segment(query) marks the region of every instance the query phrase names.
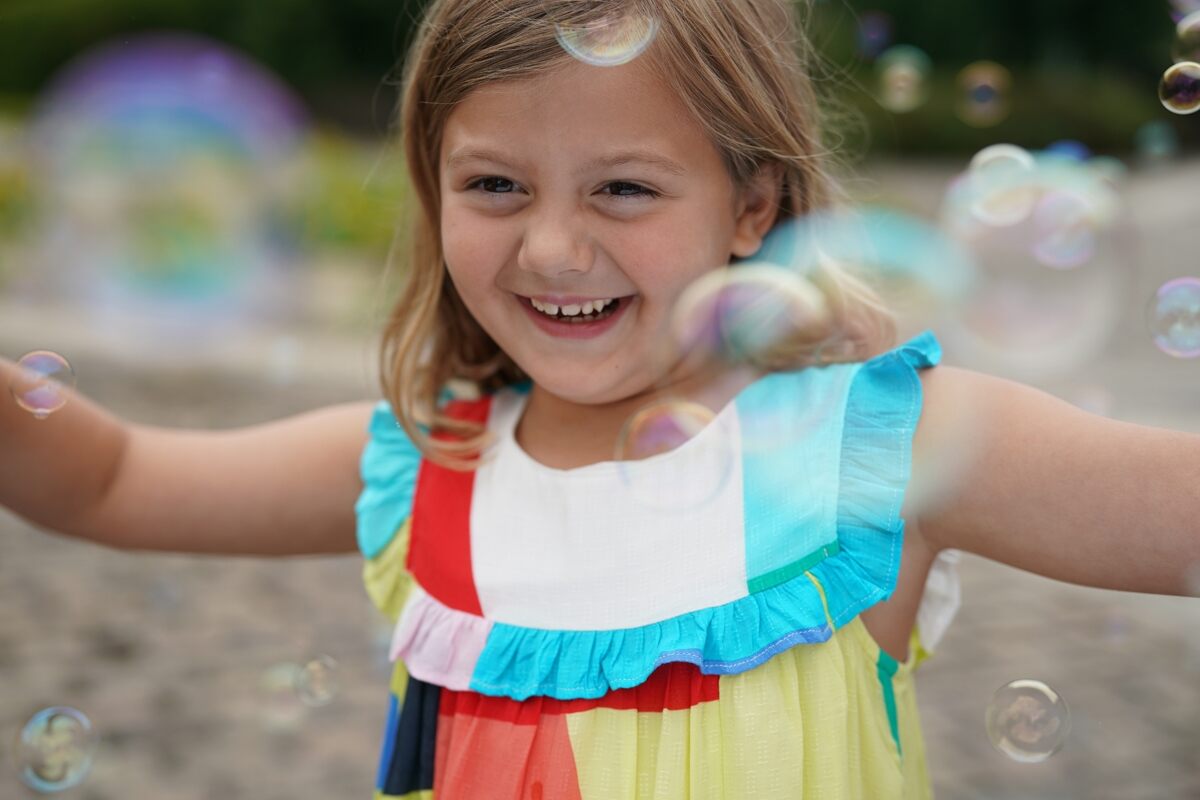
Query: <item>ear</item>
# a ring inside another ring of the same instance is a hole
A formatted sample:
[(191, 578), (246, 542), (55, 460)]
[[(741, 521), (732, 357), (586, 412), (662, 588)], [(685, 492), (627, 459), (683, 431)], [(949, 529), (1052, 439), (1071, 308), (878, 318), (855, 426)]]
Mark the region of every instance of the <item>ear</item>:
[(762, 165), (745, 187), (740, 190), (735, 202), (735, 228), (731, 246), (731, 255), (740, 258), (752, 257), (760, 248), (764, 238), (776, 220), (782, 197), (783, 168), (778, 162)]

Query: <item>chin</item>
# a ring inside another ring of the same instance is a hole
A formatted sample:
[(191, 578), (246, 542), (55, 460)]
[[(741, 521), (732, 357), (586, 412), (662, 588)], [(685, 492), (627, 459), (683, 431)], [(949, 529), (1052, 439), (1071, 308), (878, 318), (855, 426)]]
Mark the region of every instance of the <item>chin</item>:
[(583, 405), (598, 405), (621, 399), (628, 394), (620, 391), (619, 387), (580, 370), (541, 375), (537, 373), (529, 373), (539, 389), (567, 402)]

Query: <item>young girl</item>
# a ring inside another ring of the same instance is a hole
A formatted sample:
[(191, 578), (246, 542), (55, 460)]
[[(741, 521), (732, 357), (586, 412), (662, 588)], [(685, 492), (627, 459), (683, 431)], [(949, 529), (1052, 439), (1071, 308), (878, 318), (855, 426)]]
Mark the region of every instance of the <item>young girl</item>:
[[(796, 12), (783, 0), (434, 0), (407, 61), (401, 123), (408, 165), (420, 204), (405, 265), (409, 280), (384, 334), (382, 404), (334, 407), (266, 426), (230, 432), (171, 431), (121, 423), (80, 397), (43, 421), (0, 403), (0, 502), (38, 524), (118, 548), (234, 554), (364, 553), (366, 591), (395, 624), (395, 666), (376, 797), (451, 800), (921, 798), (930, 792), (913, 688), (916, 620), (930, 568), (941, 551), (958, 548), (1064, 581), (1138, 592), (1184, 593), (1186, 566), (1200, 559), (1200, 437), (1095, 418), (1028, 387), (938, 364), (940, 346), (930, 333), (895, 348), (890, 320), (867, 288), (829, 263), (810, 277), (831, 312), (759, 358), (735, 363), (675, 345), (667, 331), (677, 299), (700, 277), (760, 256), (782, 224), (834, 203)], [(630, 415), (670, 397), (716, 415), (682, 446), (632, 463), (611, 460)], [(655, 21), (656, 37), (640, 57), (608, 66), (583, 62), (563, 48), (564, 32), (626, 14)], [(948, 440), (969, 453), (953, 490), (917, 509), (905, 491)], [(732, 441), (732, 474), (699, 503), (671, 503), (688, 491)], [(745, 430), (764, 417), (793, 432), (768, 449), (746, 446)]]

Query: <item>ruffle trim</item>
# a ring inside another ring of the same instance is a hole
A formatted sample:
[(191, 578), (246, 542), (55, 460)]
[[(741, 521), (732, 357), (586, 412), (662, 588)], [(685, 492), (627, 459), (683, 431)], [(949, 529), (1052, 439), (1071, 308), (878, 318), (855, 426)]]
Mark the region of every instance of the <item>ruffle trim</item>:
[(367, 559), (374, 558), (387, 547), (404, 521), (411, 515), (421, 457), (421, 453), (398, 422), (386, 400), (376, 405), (368, 427), (370, 438), (360, 460), (360, 473), (364, 488), (355, 505), (357, 521), (356, 533), (359, 549)]
[(928, 330), (908, 342), (861, 364), (850, 387), (844, 419), (837, 513), (837, 540), (842, 552), (816, 565), (812, 571), (828, 592), (831, 617), (835, 627), (841, 627), (869, 607), (892, 596), (897, 581), (905, 522), (900, 515), (911, 474), (912, 439), (922, 410), (923, 392), (917, 369), (935, 366), (941, 360), (941, 346)]
[(601, 631), (563, 631), (526, 628), (498, 623), (445, 606), (415, 586), (396, 628), (391, 655), (403, 660), (411, 676), (455, 690), (465, 690), (522, 700), (537, 694), (565, 700), (602, 697), (611, 690), (641, 685), (657, 667), (669, 662), (695, 663), (703, 674), (735, 674), (749, 670), (795, 644), (826, 642), (834, 631), (826, 620), (821, 588), (809, 574), (803, 574), (790, 581), (722, 605), (636, 628)]

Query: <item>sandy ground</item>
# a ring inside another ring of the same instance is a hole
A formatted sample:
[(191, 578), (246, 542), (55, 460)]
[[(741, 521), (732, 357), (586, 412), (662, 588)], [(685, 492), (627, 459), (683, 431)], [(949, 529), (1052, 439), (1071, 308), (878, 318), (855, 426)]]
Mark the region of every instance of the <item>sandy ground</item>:
[[(0, 799), (30, 796), (18, 779), (11, 738), (34, 711), (54, 704), (84, 709), (100, 732), (94, 771), (84, 784), (62, 796), (87, 800), (364, 798), (371, 796), (386, 702), (386, 631), (361, 590), (359, 558), (225, 559), (116, 552), (46, 534), (0, 511)], [(919, 695), (937, 796), (946, 800), (1200, 798), (1200, 600), (1135, 595), (1072, 587), (968, 556), (962, 564), (965, 592), (963, 609), (936, 656), (918, 672)], [(332, 338), (315, 329), (258, 332), (234, 343), (214, 341), (183, 356), (152, 361), (105, 338), (66, 308), (29, 306), (0, 297), (0, 352), (10, 357), (40, 346), (70, 354), (80, 374), (80, 389), (131, 421), (194, 427), (230, 427), (272, 419), (328, 403), (375, 396), (370, 338)], [(1099, 385), (1107, 392), (1112, 417), (1200, 432), (1200, 363), (1173, 361), (1156, 352), (1133, 315), (1122, 320), (1103, 355), (1075, 371), (1036, 383), (1063, 396)], [(1136, 297), (1148, 296), (1163, 279), (1200, 272), (1195, 249), (1200, 165), (1191, 164), (1134, 176), (1128, 188), (1129, 218), (1137, 232)], [(984, 710), (995, 688), (1016, 678), (1040, 678), (1061, 691), (1071, 707), (1072, 731), (1062, 751), (1043, 764), (1017, 764), (991, 748), (984, 732)], [(330, 704), (311, 709), (269, 683), (272, 667), (320, 654), (336, 658), (339, 688)], [(862, 192), (929, 212), (949, 174), (943, 167), (879, 166)], [(280, 367), (280, 341), (290, 355)]]

